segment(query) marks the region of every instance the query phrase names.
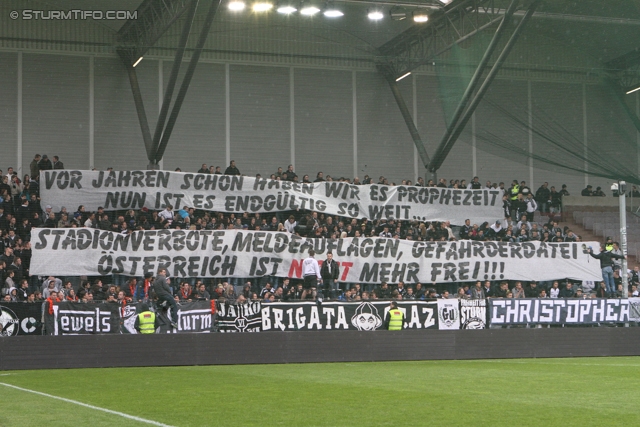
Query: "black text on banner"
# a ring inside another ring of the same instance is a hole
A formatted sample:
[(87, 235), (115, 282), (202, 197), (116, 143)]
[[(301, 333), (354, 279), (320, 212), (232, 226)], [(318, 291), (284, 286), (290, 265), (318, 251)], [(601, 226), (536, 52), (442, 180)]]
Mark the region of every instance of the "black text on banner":
[(601, 280), (600, 264), (583, 251), (580, 243), (559, 243), (525, 242), (521, 243), (464, 241), (442, 242), (428, 242), (381, 238), (314, 239), (278, 232), (227, 230), (160, 230), (138, 231), (125, 235), (113, 232), (85, 228), (53, 229), (32, 229), (31, 239), (33, 254), (29, 272), (39, 275), (100, 275), (119, 274), (140, 277), (147, 273), (155, 274), (160, 267), (166, 268), (172, 277), (261, 277), (266, 275), (296, 278), (301, 277), (303, 260), (312, 248), (321, 261), (329, 251), (340, 265), (340, 281), (365, 283), (396, 282), (403, 281), (408, 283), (461, 282), (481, 280), (553, 280), (563, 278), (579, 280)]
[(480, 190), (409, 186), (363, 185), (335, 182), (302, 183), (238, 176), (187, 173), (151, 170), (117, 171), (52, 170), (40, 172), (42, 205), (51, 205), (56, 212), (63, 206), (73, 206), (84, 205), (87, 210), (94, 211), (99, 207), (109, 210), (146, 208), (160, 210), (171, 204), (178, 210), (185, 206), (206, 210), (231, 213), (250, 212), (274, 212), (294, 210), (309, 210), (354, 218), (445, 221), (460, 225), (468, 218), (477, 223), (491, 222), (502, 217), (502, 202), (499, 190)]

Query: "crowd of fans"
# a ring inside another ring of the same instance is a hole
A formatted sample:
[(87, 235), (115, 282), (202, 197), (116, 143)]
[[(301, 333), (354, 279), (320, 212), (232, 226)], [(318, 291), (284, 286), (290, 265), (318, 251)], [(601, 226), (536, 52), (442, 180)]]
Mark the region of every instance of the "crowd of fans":
[[(88, 302), (102, 300), (123, 304), (146, 300), (152, 297), (152, 277), (132, 278), (121, 276), (55, 278), (33, 276), (28, 273), (31, 256), (30, 232), (33, 227), (59, 228), (72, 227), (86, 227), (125, 233), (141, 230), (169, 228), (194, 229), (234, 229), (279, 231), (319, 238), (369, 237), (376, 236), (409, 240), (434, 241), (465, 239), (484, 241), (524, 242), (529, 241), (556, 242), (578, 242), (582, 239), (568, 227), (560, 227), (558, 223), (563, 196), (570, 195), (566, 185), (562, 185), (560, 191), (544, 182), (534, 193), (524, 181), (515, 180), (507, 188), (503, 182), (482, 184), (477, 176), (468, 182), (464, 179), (438, 180), (402, 180), (401, 185), (407, 185), (478, 189), (489, 188), (503, 191), (503, 217), (492, 223), (473, 224), (468, 220), (460, 227), (452, 227), (449, 222), (410, 221), (353, 219), (308, 211), (280, 212), (273, 214), (247, 213), (231, 214), (198, 210), (186, 206), (154, 211), (148, 209), (108, 212), (101, 208), (91, 213), (82, 206), (70, 210), (63, 206), (58, 212), (40, 204), (39, 171), (65, 168), (57, 155), (51, 162), (46, 155), (36, 155), (30, 165), (30, 173), (20, 178), (12, 167), (5, 173), (0, 170), (0, 278), (2, 285), (0, 295), (3, 301), (39, 302), (46, 299)], [(603, 283), (555, 281), (538, 283), (502, 282), (403, 284), (362, 285), (355, 283), (339, 283), (339, 288), (318, 289), (325, 297), (346, 301), (385, 299), (407, 300), (437, 298), (515, 298), (528, 297), (571, 298), (615, 296), (616, 291), (603, 287)], [(266, 276), (259, 278), (202, 279), (194, 278), (171, 280), (172, 288), (178, 301), (221, 299), (237, 302), (252, 301), (291, 301), (316, 298), (316, 293), (305, 293), (298, 280)], [(279, 168), (270, 179), (311, 182), (309, 175), (298, 176), (290, 164), (287, 169)], [(371, 177), (335, 178), (318, 171), (313, 182), (337, 180), (359, 185), (372, 183)], [(629, 295), (637, 297), (640, 278), (637, 269), (631, 271)], [(622, 294), (619, 263), (614, 258), (614, 277), (617, 293)], [(222, 174), (221, 168), (203, 164), (198, 173)], [(233, 160), (223, 173), (231, 175), (242, 174)], [(381, 175), (376, 183), (387, 185), (396, 185)], [(533, 220), (535, 212), (540, 212), (546, 220), (539, 223)], [(615, 252), (620, 250), (613, 242), (609, 242)]]

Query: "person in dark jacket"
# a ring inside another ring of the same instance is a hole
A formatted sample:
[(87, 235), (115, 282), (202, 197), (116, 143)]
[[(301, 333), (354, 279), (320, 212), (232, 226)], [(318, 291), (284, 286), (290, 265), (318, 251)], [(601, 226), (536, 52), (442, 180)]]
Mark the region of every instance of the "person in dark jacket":
[(332, 252), (328, 252), (326, 260), (323, 263), (320, 271), (323, 282), (323, 293), (326, 298), (333, 298), (334, 291), (338, 291), (337, 285), (337, 281), (339, 277), (339, 267), (337, 262), (333, 260), (333, 256)]
[(549, 213), (549, 208), (551, 193), (548, 187), (548, 183), (544, 182), (538, 189), (535, 194), (535, 198), (538, 204), (540, 212), (543, 214)]
[(540, 290), (537, 286), (537, 283), (533, 281), (533, 282), (528, 283), (530, 284), (525, 288), (525, 297), (528, 298), (536, 298), (539, 296)]
[(600, 248), (600, 253), (594, 255), (592, 248), (588, 248), (588, 252), (592, 257), (600, 260), (600, 265), (602, 272), (603, 279), (606, 285), (607, 293), (609, 297), (615, 297), (616, 293), (616, 289), (613, 274), (613, 259), (626, 259), (626, 256), (614, 254), (610, 251), (606, 250), (605, 245), (601, 243)]
[(592, 186), (588, 184), (586, 188), (582, 190), (581, 195), (582, 196), (593, 196)]
[(512, 221), (516, 221), (520, 218), (527, 213), (527, 204), (523, 195), (519, 192), (516, 199), (511, 201), (510, 209), (513, 216), (513, 211), (517, 212), (515, 217), (512, 216)]
[(146, 302), (149, 301), (149, 291), (151, 287), (152, 283), (152, 277), (153, 277), (152, 273), (146, 273), (143, 279), (138, 282), (136, 288), (134, 298), (135, 301), (142, 301)]
[(226, 175), (241, 175), (241, 174), (238, 168), (237, 168), (234, 160), (231, 160), (229, 167), (227, 167), (224, 173)]
[(177, 314), (178, 308), (176, 302), (171, 292), (171, 290), (167, 282), (166, 269), (160, 268), (156, 277), (153, 283), (153, 288), (158, 298), (158, 306), (169, 306), (171, 309), (171, 327), (178, 329), (178, 323), (177, 325), (178, 318)]
[(206, 301), (210, 300), (210, 295), (206, 289), (205, 285), (202, 283), (198, 284), (197, 285), (196, 292), (194, 295), (194, 300), (201, 301)]
[(600, 282), (599, 286), (596, 291), (596, 297), (599, 298), (606, 298), (607, 296), (607, 291), (605, 282)]
[(572, 283), (571, 282), (567, 282), (564, 288), (560, 290), (559, 298), (573, 298), (575, 294)]
[(39, 174), (39, 163), (42, 157), (38, 154), (36, 154), (34, 158), (30, 164), (30, 175), (32, 179), (35, 179)]
[(552, 186), (550, 192), (550, 211), (551, 213), (555, 213), (560, 212), (562, 203), (562, 193), (561, 193), (557, 191), (556, 190), (554, 186)]
[(387, 283), (386, 282), (382, 282), (379, 288), (376, 289), (375, 292), (379, 299), (390, 299), (391, 297), (391, 291)]
[(51, 160), (49, 160), (47, 155), (45, 154), (44, 154), (38, 164), (39, 171), (45, 170), (49, 170), (53, 169), (53, 166)]
[(58, 156), (56, 155), (57, 156), (53, 156), (53, 163), (52, 165), (54, 170), (63, 170), (64, 168), (64, 164), (60, 161)]

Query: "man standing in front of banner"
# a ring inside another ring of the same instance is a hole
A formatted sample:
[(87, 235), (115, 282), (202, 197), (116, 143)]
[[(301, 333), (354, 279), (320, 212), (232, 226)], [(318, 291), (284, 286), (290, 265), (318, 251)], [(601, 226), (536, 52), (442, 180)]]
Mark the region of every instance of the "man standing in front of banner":
[(140, 312), (136, 317), (134, 327), (138, 333), (143, 334), (154, 334), (158, 327), (159, 327), (159, 323), (158, 319), (154, 313), (150, 311), (148, 305), (145, 303), (141, 303), (138, 308)]
[(316, 291), (317, 283), (322, 281), (322, 278), (319, 266), (318, 261), (314, 258), (315, 254), (314, 250), (310, 249), (309, 252), (309, 257), (304, 260), (302, 266), (302, 271), (304, 282), (304, 291), (302, 295), (302, 300), (306, 299), (308, 293), (312, 293), (314, 299), (316, 295)]
[(171, 290), (167, 282), (166, 269), (160, 267), (156, 278), (153, 283), (153, 287), (157, 297), (158, 297), (158, 306), (169, 306), (171, 310), (171, 326), (176, 329), (178, 328), (177, 320), (178, 320), (177, 312), (178, 310), (176, 302), (172, 295)]
[(404, 323), (404, 313), (400, 310), (399, 310), (396, 302), (393, 300), (390, 304), (390, 308), (385, 318), (385, 324), (390, 332), (391, 331), (402, 330)]
[(54, 307), (55, 303), (61, 302), (61, 299), (58, 298), (58, 294), (55, 290), (49, 293), (49, 297), (45, 300), (43, 312), (43, 316), (45, 327), (46, 335), (55, 335), (55, 326)]
[(337, 291), (336, 282), (339, 277), (339, 268), (337, 262), (333, 260), (333, 256), (331, 252), (328, 252), (326, 260), (323, 263), (321, 270), (321, 274), (323, 282), (323, 296), (326, 298), (333, 298), (332, 292)]
[(622, 259), (627, 258), (622, 255), (618, 255), (612, 252), (608, 247), (601, 243), (600, 248), (600, 254), (595, 255), (590, 247), (588, 250), (589, 254), (594, 258), (599, 259), (602, 272), (603, 281), (606, 283), (607, 296), (615, 299), (617, 290), (615, 284), (613, 276), (613, 259)]

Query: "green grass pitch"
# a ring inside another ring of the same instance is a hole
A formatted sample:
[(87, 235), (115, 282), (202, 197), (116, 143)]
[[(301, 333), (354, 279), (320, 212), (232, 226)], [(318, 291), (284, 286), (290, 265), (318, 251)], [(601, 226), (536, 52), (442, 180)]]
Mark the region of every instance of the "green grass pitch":
[[(0, 383), (9, 384), (173, 426), (459, 426), (640, 426), (639, 385), (640, 357), (537, 359), (496, 360), (256, 365), (17, 371), (0, 373)], [(0, 385), (0, 426), (92, 426), (143, 426), (147, 423)]]

